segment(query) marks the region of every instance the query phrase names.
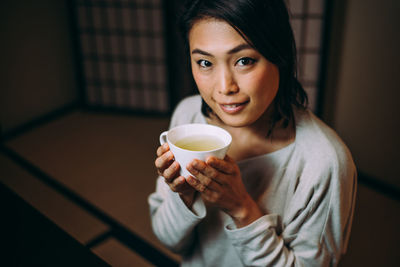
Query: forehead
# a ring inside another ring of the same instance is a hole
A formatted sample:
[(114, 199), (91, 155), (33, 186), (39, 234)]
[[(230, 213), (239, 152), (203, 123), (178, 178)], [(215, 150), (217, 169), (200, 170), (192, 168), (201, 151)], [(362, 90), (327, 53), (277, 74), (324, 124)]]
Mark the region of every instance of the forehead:
[(207, 18), (205, 19), (201, 19), (195, 22), (191, 29), (189, 33), (189, 44), (191, 50), (197, 48), (208, 50), (216, 50), (221, 51), (226, 50), (230, 50), (231, 48), (241, 44), (246, 44), (246, 41), (231, 25), (224, 21), (211, 18)]

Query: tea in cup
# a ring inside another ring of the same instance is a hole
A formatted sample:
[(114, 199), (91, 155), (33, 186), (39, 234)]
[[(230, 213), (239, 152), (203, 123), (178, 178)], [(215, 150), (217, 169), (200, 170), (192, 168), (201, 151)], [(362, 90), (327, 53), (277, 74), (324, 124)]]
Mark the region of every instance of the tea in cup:
[(225, 130), (216, 126), (205, 124), (185, 124), (173, 128), (160, 134), (160, 144), (162, 145), (167, 142), (175, 159), (180, 165), (180, 175), (186, 177), (191, 174), (187, 171), (186, 166), (194, 159), (205, 161), (207, 157), (212, 156), (222, 159), (224, 158), (232, 140), (231, 134)]

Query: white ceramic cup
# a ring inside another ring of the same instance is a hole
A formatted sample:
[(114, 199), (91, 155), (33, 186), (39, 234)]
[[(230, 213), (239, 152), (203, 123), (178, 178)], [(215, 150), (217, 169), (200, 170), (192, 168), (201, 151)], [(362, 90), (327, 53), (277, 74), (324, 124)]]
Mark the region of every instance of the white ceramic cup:
[[(224, 158), (229, 147), (231, 143), (232, 139), (231, 135), (225, 130), (219, 127), (211, 125), (205, 124), (185, 124), (173, 128), (160, 134), (160, 144), (162, 145), (167, 142), (171, 151), (173, 154), (175, 159), (180, 165), (180, 175), (186, 177), (190, 174), (186, 168), (186, 167), (193, 159), (197, 159), (205, 161), (207, 157), (212, 156), (220, 159)], [(194, 151), (180, 148), (175, 145), (176, 142), (184, 138), (196, 135), (210, 135), (216, 137), (222, 141), (223, 145), (219, 148), (213, 150), (203, 151)]]

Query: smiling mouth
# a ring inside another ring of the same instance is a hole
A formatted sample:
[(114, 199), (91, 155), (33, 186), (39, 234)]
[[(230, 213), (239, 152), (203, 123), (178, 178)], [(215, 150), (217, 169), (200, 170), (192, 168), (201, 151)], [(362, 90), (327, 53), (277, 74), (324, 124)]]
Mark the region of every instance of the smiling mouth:
[(231, 114), (236, 113), (240, 111), (245, 107), (248, 102), (249, 101), (247, 101), (242, 103), (226, 104), (220, 104), (221, 109), (225, 112)]

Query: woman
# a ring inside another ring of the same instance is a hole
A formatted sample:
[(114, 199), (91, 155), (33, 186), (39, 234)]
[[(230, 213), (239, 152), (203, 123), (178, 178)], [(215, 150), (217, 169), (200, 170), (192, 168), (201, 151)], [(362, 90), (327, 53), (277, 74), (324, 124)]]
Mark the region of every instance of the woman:
[(193, 76), (200, 94), (185, 99), (178, 105), (171, 119), (171, 127), (187, 123), (209, 123), (223, 128), (231, 133), (233, 140), (227, 156), (222, 160), (211, 157), (204, 161), (194, 160), (186, 167), (192, 175), (187, 177), (179, 176), (179, 164), (175, 162), (167, 144), (158, 148), (155, 164), (159, 174), (156, 191), (149, 198), (153, 230), (158, 238), (173, 251), (182, 255), (182, 266), (335, 266), (346, 249), (351, 227), (356, 188), (356, 170), (350, 153), (338, 136), (306, 108), (307, 97), (296, 77), (295, 46), (287, 10), (282, 0), (197, 0), (189, 1), (181, 18), (181, 29), (188, 46)]

